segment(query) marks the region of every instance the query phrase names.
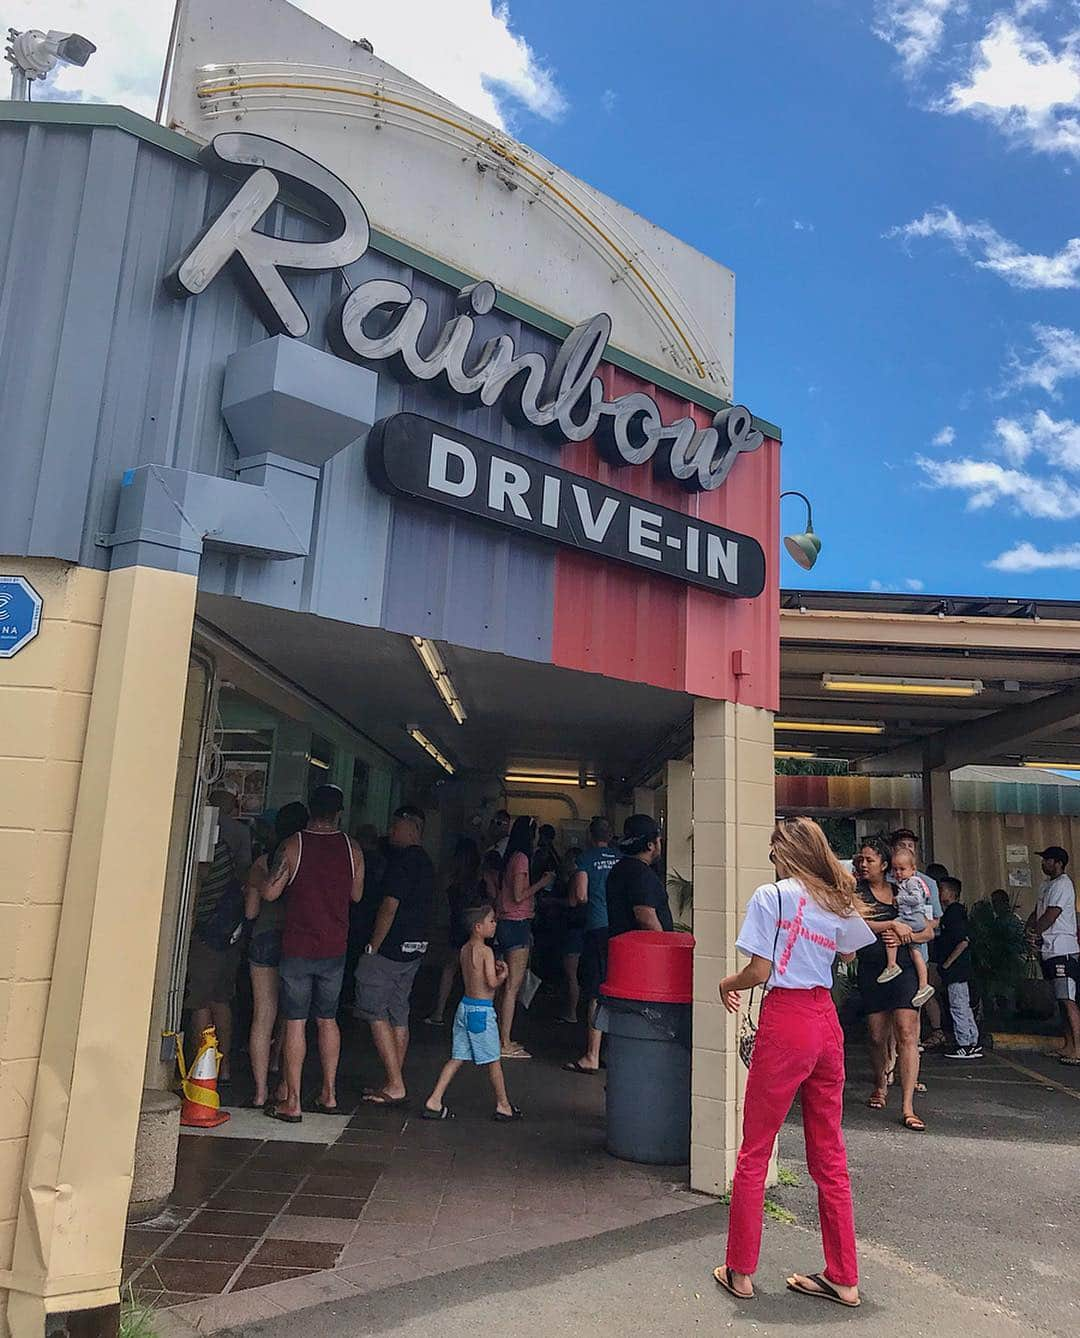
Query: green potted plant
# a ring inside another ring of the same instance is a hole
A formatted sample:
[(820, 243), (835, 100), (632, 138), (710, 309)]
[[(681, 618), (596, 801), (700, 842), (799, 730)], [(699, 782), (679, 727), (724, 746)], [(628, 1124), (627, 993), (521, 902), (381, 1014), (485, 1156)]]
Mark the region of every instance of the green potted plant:
[(972, 906), (968, 921), (973, 974), (980, 987), (985, 1006), (992, 1011), (1008, 1013), (1020, 1008), (1027, 1012), (1027, 1000), (1021, 1000), (1022, 989), (1030, 974), (1030, 953), (1022, 923), (1011, 910), (1005, 915), (997, 914), (990, 901), (982, 900)]

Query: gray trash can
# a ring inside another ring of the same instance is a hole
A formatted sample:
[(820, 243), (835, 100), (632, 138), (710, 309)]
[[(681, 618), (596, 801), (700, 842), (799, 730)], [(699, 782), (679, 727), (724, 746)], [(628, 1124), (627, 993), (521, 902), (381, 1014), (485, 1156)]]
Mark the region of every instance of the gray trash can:
[(640, 1163), (663, 1165), (685, 1164), (689, 1159), (691, 1107), (691, 1005), (606, 998), (599, 1002), (596, 1026), (608, 1036), (606, 1056), (607, 1070), (607, 1150), (616, 1157)]

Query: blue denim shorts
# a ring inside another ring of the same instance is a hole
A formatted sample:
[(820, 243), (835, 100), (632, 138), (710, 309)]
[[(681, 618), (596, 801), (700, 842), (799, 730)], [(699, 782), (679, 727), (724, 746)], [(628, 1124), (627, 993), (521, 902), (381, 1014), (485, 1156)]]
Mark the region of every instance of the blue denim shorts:
[(501, 1046), (497, 1017), (492, 1001), (463, 997), (458, 1006), (453, 1025), (452, 1048), (452, 1058), (459, 1061), (470, 1062), (483, 1066), (499, 1061), (501, 1057)]
[(311, 1014), (317, 1019), (334, 1019), (337, 1014), (344, 976), (345, 956), (327, 959), (282, 958), (280, 962), (280, 1012), (287, 1021), (306, 1021)]
[(531, 948), (532, 943), (532, 919), (515, 920), (498, 919), (494, 944), (496, 949), (503, 953), (515, 950)]
[(282, 932), (272, 930), (253, 934), (248, 949), (248, 958), (251, 965), (270, 968), (276, 968), (280, 966), (282, 943)]

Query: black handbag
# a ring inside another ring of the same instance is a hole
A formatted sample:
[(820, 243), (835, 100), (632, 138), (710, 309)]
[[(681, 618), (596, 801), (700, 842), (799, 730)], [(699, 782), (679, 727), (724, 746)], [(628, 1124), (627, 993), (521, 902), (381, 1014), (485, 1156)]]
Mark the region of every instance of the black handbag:
[[(757, 1037), (758, 1027), (752, 1016), (752, 1010), (755, 992), (758, 987), (754, 987), (750, 993), (746, 1011), (741, 1019), (738, 1038), (738, 1050), (740, 1058), (747, 1069), (751, 1066), (754, 1047)], [(778, 885), (774, 885), (776, 889), (778, 902), (777, 924), (771, 960), (775, 964), (782, 914), (782, 897)], [(767, 988), (767, 983), (762, 987), (763, 995)]]

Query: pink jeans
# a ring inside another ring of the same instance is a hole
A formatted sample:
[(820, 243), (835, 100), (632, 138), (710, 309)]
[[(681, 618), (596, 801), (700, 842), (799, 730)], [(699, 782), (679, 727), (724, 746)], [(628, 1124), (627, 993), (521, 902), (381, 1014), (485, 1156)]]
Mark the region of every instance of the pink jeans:
[(735, 1272), (751, 1275), (757, 1270), (762, 1232), (765, 1180), (775, 1138), (800, 1088), (808, 1169), (817, 1186), (826, 1278), (836, 1285), (857, 1286), (858, 1276), (851, 1190), (841, 1126), (845, 1075), (842, 1033), (829, 991), (821, 987), (809, 990), (772, 989), (765, 998), (745, 1094), (743, 1133), (732, 1190), (726, 1265)]

